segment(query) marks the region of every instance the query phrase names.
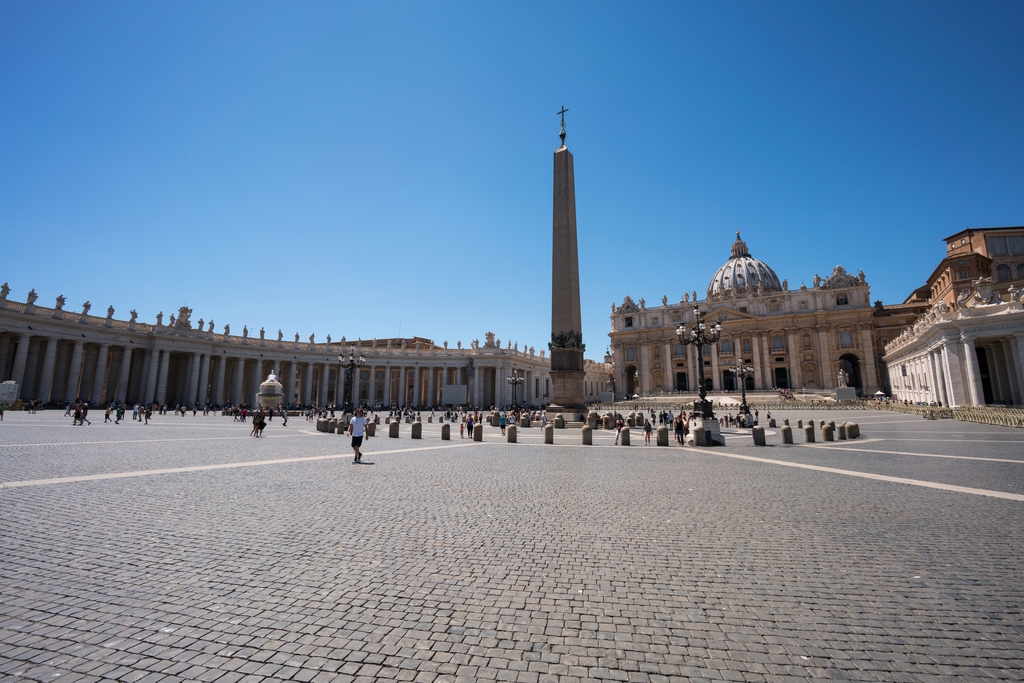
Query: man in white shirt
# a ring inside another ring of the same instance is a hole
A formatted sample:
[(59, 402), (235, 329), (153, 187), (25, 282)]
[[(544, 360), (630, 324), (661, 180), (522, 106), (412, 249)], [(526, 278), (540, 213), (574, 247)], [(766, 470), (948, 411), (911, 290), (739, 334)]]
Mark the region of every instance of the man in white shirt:
[(353, 463), (361, 463), (361, 458), (360, 447), (364, 436), (367, 419), (363, 415), (362, 409), (357, 409), (354, 416), (349, 423), (348, 432), (352, 437), (352, 445), (355, 455)]

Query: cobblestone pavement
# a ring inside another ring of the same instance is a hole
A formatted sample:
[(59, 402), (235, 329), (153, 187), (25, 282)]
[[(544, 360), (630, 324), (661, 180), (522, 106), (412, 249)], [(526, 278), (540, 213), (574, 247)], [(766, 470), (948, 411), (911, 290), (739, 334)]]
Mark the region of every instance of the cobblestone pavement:
[(612, 446), (613, 434), (596, 431), (594, 446), (580, 446), (578, 431), (559, 430), (554, 446), (543, 444), (540, 429), (521, 430), (519, 444), (507, 444), (496, 429), (486, 428), (484, 443), (439, 440), (439, 424), (424, 424), (424, 439), (375, 437), (365, 445), (364, 465), (353, 465), (347, 438), (317, 433), (305, 420), (272, 421), (262, 441), (247, 437), (249, 427), (221, 417), (159, 417), (147, 427), (137, 423), (75, 427), (60, 413), (6, 413), (0, 432), (0, 681), (313, 681), (398, 680), (421, 681), (788, 681), (822, 679), (886, 681), (1024, 680), (1024, 549), (1024, 431), (872, 411), (776, 413), (776, 419), (851, 419), (861, 424), (862, 440), (824, 444), (784, 446), (770, 429), (768, 448), (753, 448), (749, 435), (729, 436), (725, 448), (705, 449)]

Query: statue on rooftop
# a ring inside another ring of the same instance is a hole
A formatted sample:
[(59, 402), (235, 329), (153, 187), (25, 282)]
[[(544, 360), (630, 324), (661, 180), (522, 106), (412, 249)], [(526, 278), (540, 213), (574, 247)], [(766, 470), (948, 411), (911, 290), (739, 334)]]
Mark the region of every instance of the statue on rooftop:
[(55, 310), (59, 311), (62, 310), (66, 302), (66, 298), (62, 295), (56, 296)]

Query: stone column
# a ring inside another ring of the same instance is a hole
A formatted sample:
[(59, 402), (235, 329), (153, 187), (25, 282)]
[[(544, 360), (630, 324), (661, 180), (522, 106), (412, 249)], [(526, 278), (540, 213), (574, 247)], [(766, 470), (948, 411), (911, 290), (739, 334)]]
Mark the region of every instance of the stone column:
[(280, 367), (280, 360), (276, 358), (273, 362), (273, 372), (276, 378), (280, 381), (281, 380)]
[(187, 393), (184, 403), (186, 405), (197, 405), (197, 394), (199, 385), (200, 365), (200, 352), (191, 352), (189, 360), (189, 369), (188, 376)]
[(961, 337), (965, 358), (965, 364), (967, 372), (968, 382), (968, 395), (972, 405), (979, 406), (984, 404), (984, 395), (981, 380), (980, 366), (978, 360), (974, 340), (969, 338)]
[[(15, 354), (11, 379), (18, 384), (19, 396), (23, 387), (31, 335), (27, 333), (23, 333), (19, 335)], [(75, 344), (80, 345), (81, 341)]]
[(224, 385), (225, 379), (227, 358), (223, 355), (216, 357), (216, 368), (214, 378), (215, 376), (212, 393), (212, 399), (214, 404), (218, 406), (223, 406)]
[(949, 407), (959, 407), (967, 402), (965, 398), (966, 393), (963, 386), (962, 373), (958, 350), (960, 346), (949, 340), (943, 340), (940, 348), (946, 380), (947, 399)]
[(0, 336), (0, 382), (8, 380), (6, 369), (7, 371), (7, 363), (9, 355), (10, 343), (10, 338)]
[(146, 351), (146, 359), (144, 365), (144, 390), (142, 403), (148, 405), (152, 405), (155, 401), (160, 353), (159, 349), (150, 349)]
[(243, 391), (244, 381), (245, 361), (245, 357), (237, 357), (235, 361), (232, 378), (231, 404), (236, 405), (240, 405), (243, 401)]
[(865, 396), (879, 390), (876, 370), (877, 356), (874, 347), (874, 337), (870, 325), (861, 325), (862, 343), (864, 351), (864, 359), (865, 371), (863, 380)]
[(943, 359), (941, 349), (935, 352), (934, 360), (937, 370), (937, 374), (939, 382), (939, 393), (943, 406), (949, 407), (949, 399), (945, 365)]
[(724, 389), (721, 375), (719, 371), (717, 344), (710, 344), (711, 356), (711, 360), (712, 364), (711, 369), (711, 374), (713, 378), (712, 387), (714, 392), (720, 392)]
[(68, 377), (65, 392), (65, 399), (72, 401), (76, 401), (80, 378), (84, 344), (82, 341), (76, 341), (74, 345)]
[(414, 377), (414, 381), (413, 400), (411, 404), (412, 407), (417, 408), (421, 406), (421, 368), (417, 365), (413, 367)]
[(321, 371), (319, 387), (319, 396), (318, 403), (322, 406), (327, 405), (329, 374), (329, 364), (325, 363), (321, 365)]
[(254, 407), (258, 405), (258, 395), (261, 384), (264, 378), (262, 371), (262, 360), (258, 358), (253, 361), (252, 374), (250, 379), (251, 383), (248, 399), (249, 404)]
[(436, 368), (432, 366), (427, 368), (428, 374), (427, 390), (428, 392), (426, 407), (434, 407), (437, 405), (436, 396)]
[(385, 365), (384, 368), (385, 375), (384, 392), (384, 396), (383, 401), (384, 405), (390, 407), (391, 403), (391, 369), (389, 365)]
[(101, 344), (97, 355), (95, 368), (92, 385), (91, 399), (92, 403), (99, 405), (103, 399), (103, 395), (109, 351), (109, 346), (106, 344)]
[(126, 399), (130, 375), (132, 359), (132, 346), (124, 346), (118, 373), (118, 381), (115, 400), (120, 403), (124, 403)]
[(834, 370), (833, 364), (831, 359), (832, 351), (829, 339), (828, 329), (822, 326), (819, 330), (820, 362), (822, 371), (823, 383), (823, 388), (830, 390), (834, 388), (833, 380)]
[(802, 379), (799, 372), (800, 368), (799, 349), (796, 333), (790, 330), (787, 335), (787, 347), (790, 371), (790, 389), (794, 391), (802, 387)]
[(752, 333), (750, 337), (751, 342), (752, 364), (754, 371), (753, 375), (755, 384), (755, 390), (760, 390), (764, 388), (763, 371), (763, 365), (761, 361), (759, 340), (757, 333)]
[(470, 406), (476, 406), (480, 405), (480, 392), (479, 388), (481, 367), (475, 364), (473, 374), (470, 380), (471, 389), (470, 394)]
[(1009, 339), (1009, 351), (1017, 383), (1022, 395), (1022, 403), (1024, 403), (1024, 333), (1015, 335)]
[(293, 360), (289, 365), (285, 387), (285, 392), (286, 396), (285, 403), (287, 405), (293, 404), (295, 402), (297, 370), (297, 364)]
[(311, 404), (312, 400), (313, 362), (307, 362), (303, 373), (302, 384), (302, 403), (307, 406)]
[(56, 338), (49, 338), (47, 341), (43, 359), (40, 383), (37, 393), (37, 399), (45, 403), (50, 400), (53, 382), (58, 341)]
[(156, 402), (162, 405), (166, 400), (166, 392), (168, 380), (168, 375), (170, 355), (170, 350), (164, 349), (161, 354), (157, 379)]
[[(696, 391), (698, 388), (697, 380), (698, 381), (696, 354), (696, 348), (691, 345), (686, 347), (687, 365), (687, 391)], [(625, 385), (623, 385), (623, 392), (625, 392)]]
[(201, 406), (205, 406), (208, 401), (209, 381), (210, 353), (202, 354), (199, 377), (199, 392), (196, 398), (196, 405)]
[(1010, 401), (1015, 405), (1020, 405), (1022, 401), (1020, 388), (1017, 382), (1015, 367), (1013, 360), (1013, 352), (1009, 341), (1001, 340), (994, 343), (998, 348), (998, 354), (999, 372), (1008, 391)]

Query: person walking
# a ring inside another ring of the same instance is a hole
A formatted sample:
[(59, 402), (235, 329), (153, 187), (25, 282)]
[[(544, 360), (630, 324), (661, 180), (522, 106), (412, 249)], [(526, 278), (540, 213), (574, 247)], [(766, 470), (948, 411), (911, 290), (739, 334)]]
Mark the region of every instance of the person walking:
[(618, 445), (621, 432), (624, 426), (623, 418), (619, 416), (616, 421), (616, 435), (614, 444)]
[(501, 431), (502, 435), (506, 435), (506, 422), (507, 420), (505, 412), (501, 412), (499, 418), (499, 424)]
[(112, 405), (108, 404), (108, 405), (105, 411), (105, 416), (104, 423), (111, 422), (111, 413), (113, 412)]
[(357, 408), (354, 416), (351, 420), (348, 427), (348, 433), (353, 438), (351, 443), (354, 453), (354, 464), (361, 462), (361, 454), (360, 449), (364, 436), (367, 420), (364, 416), (361, 408)]
[(645, 423), (643, 429), (644, 435), (645, 445), (650, 445), (651, 435), (653, 430), (650, 419), (645, 419)]

